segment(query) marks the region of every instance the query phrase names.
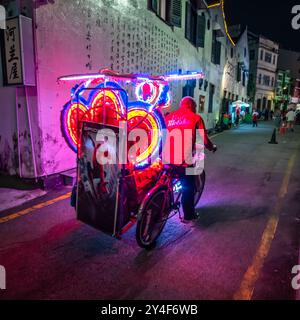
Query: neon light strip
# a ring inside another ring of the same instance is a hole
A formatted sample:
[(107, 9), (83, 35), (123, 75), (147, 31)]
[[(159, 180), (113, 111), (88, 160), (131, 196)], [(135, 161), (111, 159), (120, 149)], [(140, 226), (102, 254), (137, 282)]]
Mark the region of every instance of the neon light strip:
[(224, 5), (224, 0), (221, 0), (222, 9), (223, 19), (224, 19), (225, 31), (227, 35), (233, 46), (237, 46), (236, 45), (231, 36), (229, 33), (227, 24), (226, 19)]
[(212, 4), (207, 7), (208, 8), (210, 9), (211, 8), (217, 7), (221, 5), (221, 2), (213, 4)]
[(201, 79), (205, 77), (204, 73), (200, 72), (201, 73), (195, 73), (179, 75), (180, 74), (173, 75), (169, 75), (164, 77), (165, 80), (168, 81), (173, 81), (188, 80), (197, 79)]
[(225, 11), (224, 6), (224, 0), (221, 0), (221, 2), (213, 4), (208, 6), (209, 9), (214, 8), (221, 6), (223, 19), (224, 21), (225, 30), (226, 34), (233, 46), (237, 46), (236, 45), (232, 38), (230, 34), (229, 35), (228, 27), (226, 19)]
[(137, 98), (139, 101), (143, 101), (143, 100), (140, 93), (142, 90), (143, 85), (147, 83), (151, 88), (151, 91), (155, 91), (154, 92), (152, 95), (152, 97), (148, 98), (146, 102), (152, 105), (154, 105), (153, 104), (161, 94), (161, 90), (160, 86), (156, 84), (151, 81), (144, 81), (146, 82), (142, 82), (136, 87), (135, 92), (135, 94)]
[[(71, 123), (71, 116), (74, 116), (73, 111), (77, 112), (77, 107), (83, 112), (83, 116), (87, 110), (82, 104), (78, 103), (74, 103), (73, 105), (72, 103), (66, 112), (66, 121), (64, 124), (64, 130), (66, 133), (70, 143), (73, 144), (71, 143), (75, 144), (76, 147), (78, 143), (78, 138), (75, 131), (74, 133), (73, 130)], [(76, 118), (78, 123), (79, 119)], [(77, 118), (77, 113), (76, 116)]]
[(63, 76), (59, 78), (58, 77), (58, 81), (71, 81), (82, 80), (86, 80), (95, 79), (104, 78), (104, 76), (100, 74), (85, 74), (83, 75), (75, 75)]
[(130, 78), (125, 76), (118, 75), (120, 76), (108, 76), (101, 74), (89, 74), (73, 75), (63, 76), (59, 78), (58, 77), (58, 81), (69, 81), (88, 80), (104, 78), (118, 79), (119, 81), (123, 80), (126, 81), (130, 80), (143, 81), (150, 81), (148, 80), (160, 82), (166, 81), (185, 80), (204, 78), (204, 73), (200, 72), (201, 73), (196, 73), (186, 74), (161, 76), (156, 78), (152, 78), (150, 75), (148, 78), (144, 77), (134, 77)]

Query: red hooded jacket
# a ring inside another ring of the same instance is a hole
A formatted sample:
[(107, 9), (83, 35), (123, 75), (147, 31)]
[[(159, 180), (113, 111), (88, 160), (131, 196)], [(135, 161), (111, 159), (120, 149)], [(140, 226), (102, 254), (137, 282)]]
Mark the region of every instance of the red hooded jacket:
[[(194, 99), (190, 97), (185, 97), (181, 100), (179, 109), (171, 113), (166, 116), (166, 122), (169, 133), (170, 133), (175, 129), (179, 129), (183, 138), (186, 129), (190, 129), (191, 135), (187, 134), (187, 139), (182, 138), (182, 149), (178, 148), (178, 144), (176, 147), (175, 138), (170, 140), (170, 145), (166, 144), (170, 151), (170, 163), (180, 165), (185, 164), (185, 160), (190, 156), (186, 155), (196, 150), (195, 148), (197, 129), (200, 129), (199, 133), (201, 134), (205, 148), (211, 151), (213, 150), (214, 146), (207, 134), (204, 122), (200, 115), (196, 114), (196, 103)], [(182, 156), (178, 155), (178, 150), (182, 150)]]

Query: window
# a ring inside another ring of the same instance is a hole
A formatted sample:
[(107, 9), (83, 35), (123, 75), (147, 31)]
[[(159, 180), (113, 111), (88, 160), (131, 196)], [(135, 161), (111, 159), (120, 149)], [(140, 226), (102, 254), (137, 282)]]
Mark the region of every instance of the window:
[(197, 15), (197, 20), (196, 37), (196, 47), (200, 47), (204, 48), (205, 41), (206, 23), (206, 19), (204, 13), (200, 14), (202, 15)]
[(206, 91), (208, 86), (208, 82), (206, 79), (204, 82), (204, 91)]
[(263, 85), (268, 86), (270, 86), (270, 76), (264, 75), (263, 78)]
[(267, 101), (267, 106), (268, 110), (270, 110), (272, 106), (272, 101), (270, 100)]
[(200, 79), (199, 80), (199, 90), (202, 90), (202, 87), (204, 83), (204, 79), (202, 78)]
[(260, 60), (263, 60), (263, 56), (264, 52), (261, 48), (260, 55)]
[(201, 95), (199, 97), (199, 113), (203, 113), (205, 109), (205, 96)]
[(233, 58), (233, 54), (234, 54), (233, 48), (231, 48), (231, 50), (230, 54), (231, 58)]
[(258, 82), (260, 85), (262, 80), (262, 75), (260, 74), (259, 73)]
[(186, 15), (185, 32), (185, 36), (188, 40), (194, 44), (195, 44), (196, 40), (196, 36), (195, 38), (196, 32), (196, 23), (197, 15), (196, 11), (192, 5), (188, 2), (186, 2)]
[(237, 66), (237, 76), (236, 78), (238, 83), (239, 82), (241, 81), (241, 63), (239, 62)]
[(242, 85), (245, 86), (246, 84), (246, 75), (245, 71), (243, 71), (242, 76)]
[(274, 77), (272, 77), (271, 86), (274, 87)]
[(263, 104), (263, 109), (265, 109), (267, 105), (267, 98), (265, 97), (263, 97), (263, 101), (262, 106)]
[(273, 63), (275, 66), (276, 62), (276, 56), (274, 54), (273, 59)]
[(248, 56), (247, 55), (247, 48), (244, 48), (244, 57)]
[(210, 19), (208, 19), (207, 22), (207, 30), (210, 30), (211, 22), (210, 24)]
[(210, 84), (209, 87), (209, 100), (208, 109), (208, 113), (212, 113), (213, 111), (213, 103), (214, 99), (215, 87), (213, 84)]
[(211, 58), (211, 62), (217, 65), (220, 65), (221, 57), (221, 41), (220, 43), (217, 39), (217, 32), (215, 29), (213, 32), (212, 49)]
[(194, 97), (194, 92), (196, 85), (196, 80), (188, 80), (187, 79), (186, 84), (183, 88), (183, 93), (182, 95), (183, 97), (188, 96)]
[(163, 20), (169, 24), (174, 26), (181, 27), (181, 13), (182, 11), (181, 0), (148, 0), (148, 9), (154, 12)]
[(204, 48), (205, 39), (206, 25), (206, 19), (204, 13), (198, 15), (196, 10), (193, 5), (188, 2), (186, 2), (186, 18), (185, 33), (185, 37), (195, 46)]
[(250, 60), (254, 60), (255, 58), (255, 50), (250, 50), (249, 56), (250, 54)]
[(257, 109), (260, 110), (261, 108), (261, 99), (257, 99)]
[(265, 52), (265, 62), (272, 63), (272, 54), (268, 52)]

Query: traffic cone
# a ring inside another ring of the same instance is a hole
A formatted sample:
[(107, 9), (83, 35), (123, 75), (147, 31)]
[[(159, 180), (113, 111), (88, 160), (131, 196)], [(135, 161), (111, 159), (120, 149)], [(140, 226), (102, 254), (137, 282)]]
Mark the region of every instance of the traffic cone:
[(278, 144), (278, 142), (276, 140), (276, 129), (274, 129), (273, 132), (271, 139), (268, 143), (271, 144)]

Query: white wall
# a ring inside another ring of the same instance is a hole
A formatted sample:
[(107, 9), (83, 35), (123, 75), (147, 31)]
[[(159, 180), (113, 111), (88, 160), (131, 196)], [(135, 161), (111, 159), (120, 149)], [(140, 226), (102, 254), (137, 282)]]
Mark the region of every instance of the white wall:
[(5, 172), (11, 175), (15, 175), (17, 173), (16, 168), (18, 164), (17, 138), (16, 117), (16, 90), (13, 86), (8, 88), (0, 88), (0, 108), (2, 117), (0, 119), (0, 151), (1, 149), (0, 158), (0, 171)]
[[(222, 77), (221, 95), (224, 95), (224, 89), (227, 93), (227, 98), (229, 93), (234, 94), (234, 99), (230, 98), (235, 101), (235, 97), (238, 96), (240, 100), (248, 101), (247, 88), (249, 77), (248, 73), (246, 73), (245, 84), (243, 87), (242, 76), (241, 72), (241, 80), (237, 81), (238, 62), (243, 63), (245, 70), (249, 70), (249, 50), (248, 45), (247, 30), (246, 30), (240, 37), (234, 48), (229, 41), (226, 41), (225, 47), (226, 47), (227, 54), (225, 58), (225, 62), (224, 71)], [(244, 49), (246, 49), (246, 55), (244, 55)], [(231, 50), (233, 50), (233, 56), (231, 56)]]
[[(272, 41), (261, 36), (260, 35), (259, 42), (258, 56), (257, 69), (256, 89), (255, 102), (256, 105), (258, 99), (266, 98), (267, 100), (271, 100), (271, 109), (274, 105), (273, 100), (275, 95), (274, 94), (276, 83), (276, 74), (278, 59), (278, 52), (279, 46)], [(265, 57), (266, 51), (272, 55), (271, 63), (265, 61)], [(264, 76), (270, 76), (270, 85), (265, 85), (263, 81)], [(259, 76), (261, 73), (261, 85), (259, 82)], [(261, 59), (261, 53), (263, 50), (263, 59)], [(275, 55), (275, 63), (273, 63), (273, 58)], [(261, 103), (261, 109), (265, 108)], [(274, 80), (272, 86), (272, 79)]]
[[(68, 147), (62, 137), (60, 126), (60, 113), (63, 106), (69, 99), (71, 85), (59, 84), (55, 81), (61, 75), (77, 73), (96, 72), (101, 68), (108, 67), (120, 72), (137, 72), (157, 74), (175, 73), (180, 69), (184, 72), (191, 70), (208, 69), (206, 61), (195, 47), (184, 38), (184, 29), (172, 28), (157, 18), (155, 14), (147, 10), (147, 1), (131, 1), (77, 0), (73, 1), (57, 0), (52, 4), (42, 5), (36, 10), (37, 36), (36, 42), (37, 50), (38, 72), (37, 76), (38, 84), (39, 123), (42, 130), (42, 157), (43, 175), (66, 170), (75, 165), (75, 155)], [(182, 87), (185, 83), (172, 84), (173, 96), (173, 108), (177, 107), (182, 94)], [(211, 68), (209, 75), (209, 81), (218, 83), (219, 71)], [(207, 122), (208, 127), (213, 125), (214, 114), (204, 118)], [(218, 98), (215, 103), (218, 110), (220, 102)], [(196, 89), (195, 97), (200, 93)], [(182, 27), (186, 24), (183, 18)], [(208, 44), (208, 52), (212, 44)], [(183, 4), (183, 17), (185, 8)], [(210, 41), (208, 36), (207, 43)]]

